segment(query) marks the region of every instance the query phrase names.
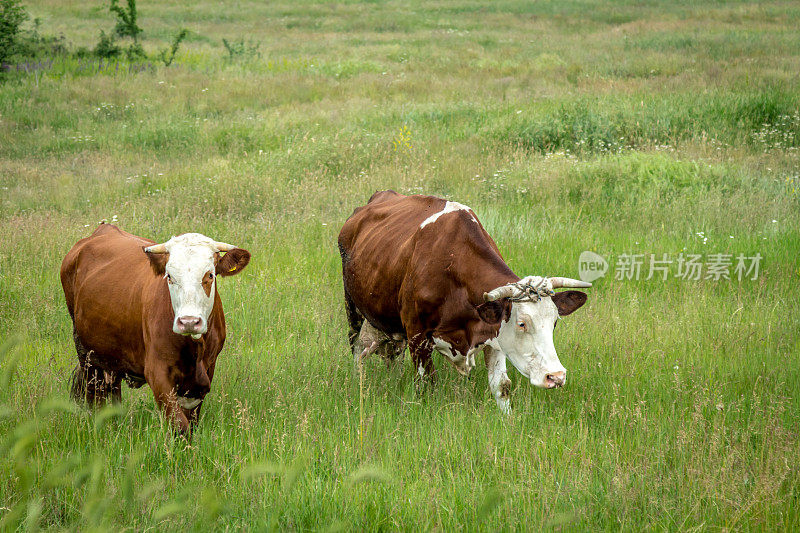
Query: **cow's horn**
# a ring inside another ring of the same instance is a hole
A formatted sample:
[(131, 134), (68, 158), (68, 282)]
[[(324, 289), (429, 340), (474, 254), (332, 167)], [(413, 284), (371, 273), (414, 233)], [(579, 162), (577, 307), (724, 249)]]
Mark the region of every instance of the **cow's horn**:
[(591, 283), (564, 277), (551, 277), (550, 280), (553, 289), (560, 288), (588, 288), (593, 287)]
[(164, 242), (161, 244), (157, 244), (149, 246), (144, 248), (144, 251), (148, 253), (157, 253), (155, 254), (167, 253), (167, 250)]
[(488, 302), (497, 300), (502, 298), (509, 297), (513, 296), (515, 291), (514, 287), (510, 285), (506, 285), (497, 288), (487, 293), (484, 293), (483, 297), (484, 301)]
[(214, 241), (214, 245), (218, 252), (227, 252), (237, 248), (236, 246), (221, 242)]

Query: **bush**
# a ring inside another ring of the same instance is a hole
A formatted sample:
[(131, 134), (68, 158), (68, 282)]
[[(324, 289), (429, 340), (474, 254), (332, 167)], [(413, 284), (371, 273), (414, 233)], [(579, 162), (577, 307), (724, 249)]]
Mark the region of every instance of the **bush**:
[(37, 17), (34, 21), (34, 29), (21, 32), (16, 41), (14, 49), (14, 55), (26, 59), (33, 59), (50, 58), (56, 55), (65, 55), (69, 53), (69, 48), (66, 39), (63, 35), (59, 36), (52, 36), (42, 35), (39, 31), (41, 20)]
[(121, 37), (129, 37), (133, 42), (124, 50), (126, 56), (129, 60), (133, 60), (146, 57), (144, 50), (139, 42), (139, 35), (144, 32), (138, 25), (138, 14), (135, 0), (127, 0), (127, 8), (120, 7), (118, 0), (110, 0), (109, 11), (116, 15), (117, 21), (113, 34), (108, 35), (101, 31), (100, 40), (95, 49), (96, 56), (105, 57), (116, 57), (120, 55), (123, 50), (114, 43), (114, 35)]
[(111, 58), (118, 57), (122, 51), (120, 47), (116, 45), (112, 35), (107, 34), (101, 29), (99, 40), (94, 50), (95, 55), (102, 58)]
[(182, 29), (174, 38), (170, 48), (166, 49), (162, 49), (158, 57), (161, 59), (165, 66), (170, 66), (173, 61), (181, 42), (185, 39), (188, 34), (188, 30)]
[(117, 24), (115, 28), (116, 35), (123, 37), (130, 37), (136, 43), (138, 43), (138, 37), (143, 31), (138, 25), (137, 21), (138, 17), (135, 0), (127, 0), (127, 9), (123, 8), (118, 5), (118, 0), (111, 0), (109, 10), (117, 16)]
[(246, 44), (243, 38), (236, 41), (229, 41), (223, 37), (222, 41), (225, 48), (229, 55), (228, 59), (232, 61), (236, 58), (243, 57), (256, 57), (260, 56), (259, 50), (260, 44), (259, 42), (249, 41)]
[(13, 54), (16, 41), (20, 31), (20, 26), (28, 17), (27, 13), (17, 0), (0, 0), (0, 64)]

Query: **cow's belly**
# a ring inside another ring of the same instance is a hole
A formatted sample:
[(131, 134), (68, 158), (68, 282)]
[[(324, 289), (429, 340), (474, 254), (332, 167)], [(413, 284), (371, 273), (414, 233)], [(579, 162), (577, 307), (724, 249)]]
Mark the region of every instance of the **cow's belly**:
[(136, 373), (140, 375), (143, 371), (144, 351), (140, 310), (128, 291), (120, 290), (114, 291), (93, 282), (104, 278), (99, 275), (88, 277), (78, 284), (75, 300), (74, 320), (76, 332), (85, 349), (93, 351), (92, 363), (110, 371)]
[(392, 283), (377, 283), (370, 279), (364, 279), (363, 277), (351, 276), (347, 285), (348, 294), (359, 312), (376, 327), (387, 334), (404, 333), (398, 302), (398, 292), (399, 288), (395, 288)]
[(124, 373), (143, 374), (144, 353), (140, 343), (136, 342), (123, 332), (113, 328), (104, 327), (104, 325), (87, 321), (82, 321), (82, 327), (76, 327), (76, 331), (81, 342), (86, 350), (90, 352), (91, 364), (109, 371)]
[(362, 315), (381, 331), (389, 336), (400, 335), (405, 336), (404, 328), (399, 313), (395, 314), (391, 314), (376, 312), (373, 310), (368, 311), (362, 311)]

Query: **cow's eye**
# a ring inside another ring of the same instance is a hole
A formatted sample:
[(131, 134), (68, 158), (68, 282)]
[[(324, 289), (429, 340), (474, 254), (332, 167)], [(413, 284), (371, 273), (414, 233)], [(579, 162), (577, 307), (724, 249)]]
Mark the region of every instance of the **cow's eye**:
[(527, 331), (527, 327), (525, 322), (523, 321), (521, 321), (517, 323), (518, 327), (521, 331)]
[(173, 281), (169, 273), (167, 273), (165, 277), (166, 277), (168, 283), (171, 284), (173, 283)]

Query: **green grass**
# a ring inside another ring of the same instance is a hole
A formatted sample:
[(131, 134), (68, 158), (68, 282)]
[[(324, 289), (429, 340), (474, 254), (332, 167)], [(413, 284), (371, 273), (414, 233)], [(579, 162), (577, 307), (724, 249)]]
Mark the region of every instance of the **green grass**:
[[(151, 54), (166, 46), (179, 26), (191, 31), (170, 68), (91, 70), (72, 58), (60, 58), (44, 73), (10, 72), (0, 89), (0, 327), (0, 510), (1, 529), (534, 530), (797, 530), (800, 525), (800, 384), (799, 251), (800, 41), (795, 30), (800, 14), (796, 4), (728, 2), (439, 2), (269, 2), (139, 3), (144, 48)], [(614, 261), (621, 254), (760, 254), (765, 258), (757, 281), (616, 281), (613, 270), (591, 288), (587, 305), (558, 325), (555, 344), (571, 378), (561, 391), (536, 390), (512, 373), (514, 415), (501, 417), (488, 390), (483, 363), (464, 379), (437, 357), (438, 384), (418, 394), (409, 363), (388, 371), (380, 360), (366, 360), (362, 391), (348, 351), (336, 235), (347, 216), (377, 189), (442, 195), (472, 206), (516, 273), (577, 276), (578, 255), (589, 249)], [(190, 442), (174, 436), (156, 409), (149, 389), (123, 390), (123, 405), (93, 414), (68, 402), (68, 376), (76, 360), (58, 276), (59, 263), (74, 242), (114, 215), (126, 231), (157, 239), (192, 230), (250, 249), (253, 261), (242, 274), (219, 283), (230, 333), (198, 428)], [(100, 29), (111, 30), (114, 21), (100, 3), (41, 1), (28, 6), (44, 34), (63, 34), (73, 46), (94, 46)], [(228, 59), (221, 39), (260, 42), (259, 56)], [(359, 437), (361, 395), (365, 431)]]

